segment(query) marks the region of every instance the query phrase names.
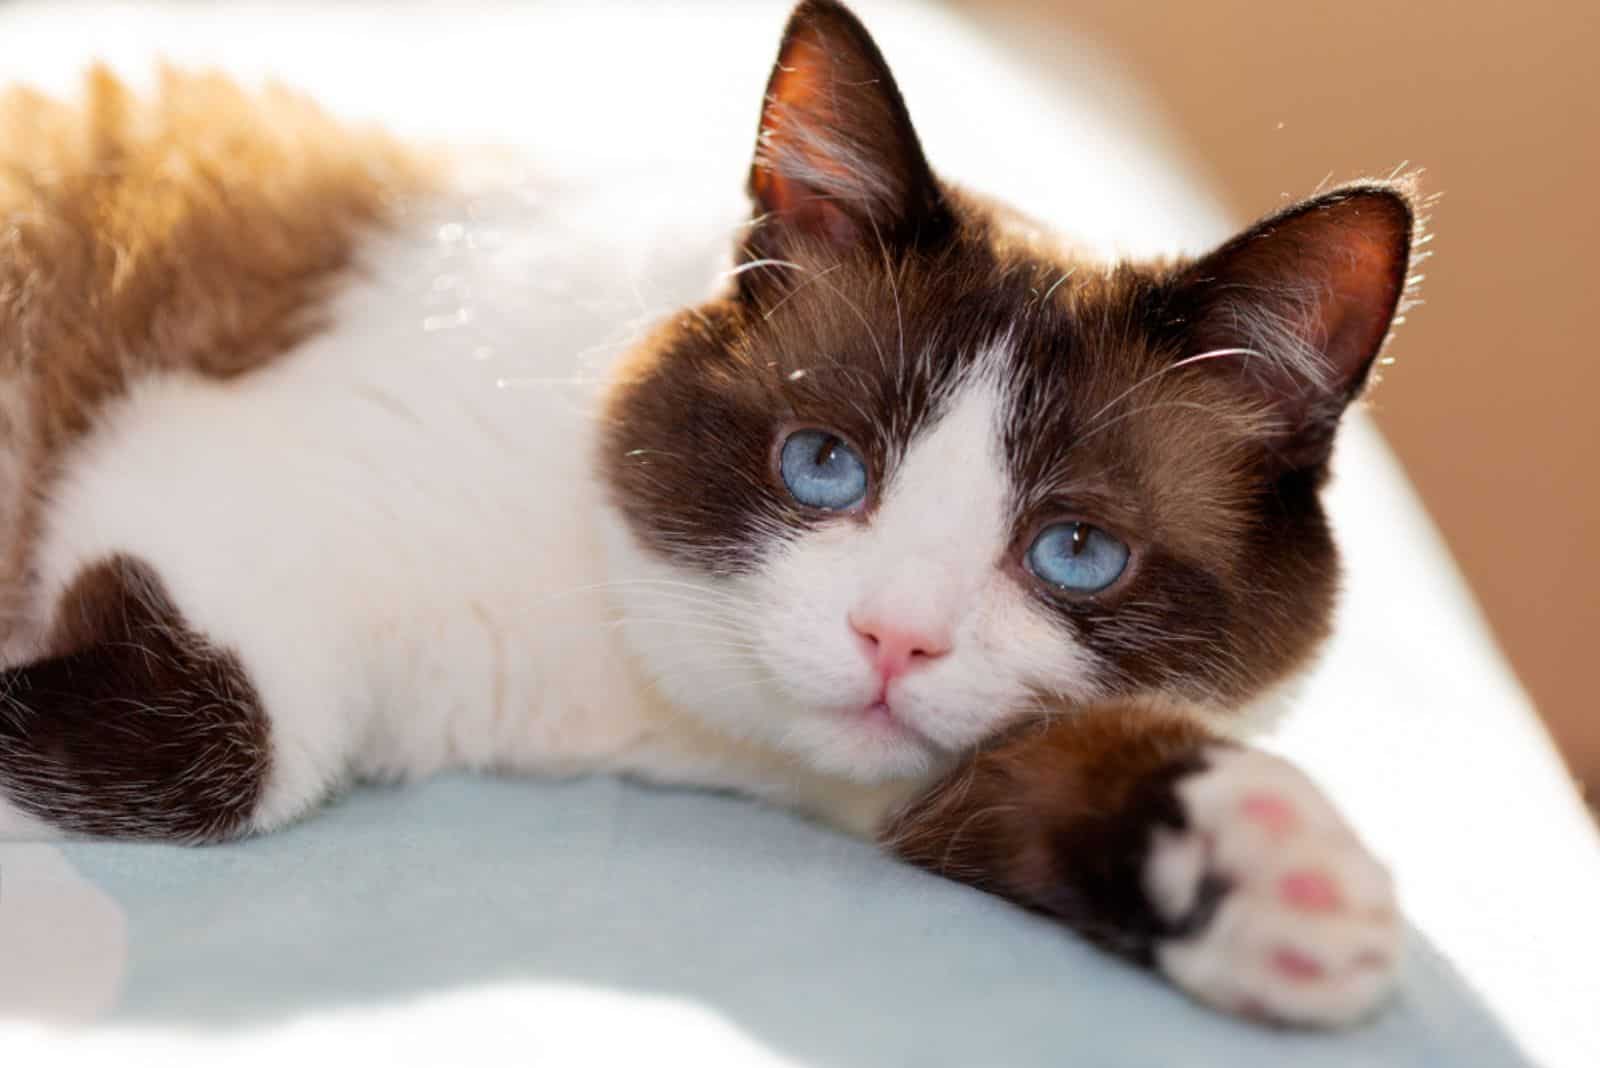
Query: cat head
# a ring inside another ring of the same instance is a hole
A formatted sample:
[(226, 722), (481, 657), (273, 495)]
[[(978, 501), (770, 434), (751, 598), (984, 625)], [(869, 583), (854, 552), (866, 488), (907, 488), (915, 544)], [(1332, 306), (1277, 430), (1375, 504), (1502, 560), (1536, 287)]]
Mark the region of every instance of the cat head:
[(1076, 259), (1068, 247), (1015, 213), (960, 191), (933, 175), (886, 63), (860, 23), (838, 3), (808, 0), (792, 15), (765, 98), (749, 190), (755, 207), (728, 293), (670, 319), (625, 365), (608, 399), (601, 457), (629, 561), (620, 587), (630, 644), (673, 702), (721, 728), (790, 750), (817, 768), (870, 781), (917, 773), (1025, 717), (1110, 698), (1153, 697), (1226, 710), (1300, 666), (1329, 628), (1338, 562), (1319, 498), (1339, 417), (1364, 386), (1406, 291), (1415, 217), (1410, 187), (1395, 181), (1344, 186), (1279, 212), (1199, 260), (1106, 266)]

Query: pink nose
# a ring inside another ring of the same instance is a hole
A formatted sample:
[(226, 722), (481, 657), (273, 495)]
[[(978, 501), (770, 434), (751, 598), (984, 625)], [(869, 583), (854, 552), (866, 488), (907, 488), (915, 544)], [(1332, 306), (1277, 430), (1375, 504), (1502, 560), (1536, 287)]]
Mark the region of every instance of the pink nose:
[(883, 623), (873, 619), (852, 616), (848, 622), (861, 641), (864, 651), (886, 683), (894, 678), (946, 654), (951, 646), (949, 640), (929, 630)]

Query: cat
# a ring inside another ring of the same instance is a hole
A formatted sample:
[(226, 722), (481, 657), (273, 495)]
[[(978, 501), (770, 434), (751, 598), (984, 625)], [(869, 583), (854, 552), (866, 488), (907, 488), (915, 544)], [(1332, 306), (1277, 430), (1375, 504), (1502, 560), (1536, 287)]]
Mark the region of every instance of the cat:
[(743, 792), (875, 839), (892, 855), (1046, 915), (1221, 1010), (1285, 1024), (1342, 1026), (1373, 1012), (1397, 980), (1402, 934), (1391, 878), (1302, 772), (1236, 738), (1247, 713), (1302, 671), (1328, 633), (1338, 580), (1338, 557), (1319, 498), (1341, 414), (1362, 391), (1409, 291), (1420, 204), (1411, 178), (1342, 185), (1275, 213), (1203, 257), (1162, 262), (1098, 262), (1021, 214), (935, 176), (886, 62), (862, 24), (836, 0), (803, 0), (791, 17), (763, 100), (747, 191), (753, 208), (719, 277), (689, 242), (655, 272), (682, 306), (635, 332), (616, 262), (629, 207), (601, 188), (568, 188), (338, 123), (287, 91), (246, 92), (222, 77), (170, 72), (144, 97), (96, 70), (79, 105), (17, 90), (0, 99), (0, 589), (0, 833), (219, 842), (287, 825), (352, 781), (413, 778), (449, 768), (618, 775)]

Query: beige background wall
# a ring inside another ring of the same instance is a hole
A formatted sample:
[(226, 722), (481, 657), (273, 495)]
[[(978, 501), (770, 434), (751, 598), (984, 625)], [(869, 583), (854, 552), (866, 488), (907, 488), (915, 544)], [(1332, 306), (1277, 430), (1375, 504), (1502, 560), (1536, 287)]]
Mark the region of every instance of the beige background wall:
[(1117, 53), (1140, 76), (1241, 218), (1272, 209), (1284, 194), (1303, 195), (1323, 180), (1386, 173), (1404, 160), (1425, 167), (1425, 189), (1444, 193), (1434, 213), (1435, 256), (1425, 267), (1424, 299), (1389, 351), (1399, 359), (1373, 398), (1376, 414), (1446, 536), (1515, 665), (1578, 773), (1600, 791), (1600, 715), (1591, 680), (1600, 666), (1600, 340), (1600, 8), (1582, 0), (1289, 3), (1083, 0), (965, 0), (1007, 35), (1031, 20), (1061, 22)]

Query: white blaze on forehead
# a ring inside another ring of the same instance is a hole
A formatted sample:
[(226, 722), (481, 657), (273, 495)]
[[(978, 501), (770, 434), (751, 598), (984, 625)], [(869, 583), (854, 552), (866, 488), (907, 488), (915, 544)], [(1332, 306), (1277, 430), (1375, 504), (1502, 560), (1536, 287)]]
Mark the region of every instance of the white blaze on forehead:
[(865, 606), (901, 616), (907, 624), (936, 624), (958, 614), (999, 562), (1009, 539), (1006, 520), (1009, 489), (1001, 456), (999, 391), (987, 376), (976, 375), (960, 386), (936, 420), (911, 442), (896, 470), (892, 473), (871, 523), (872, 564), (863, 573), (874, 577), (863, 592)]

